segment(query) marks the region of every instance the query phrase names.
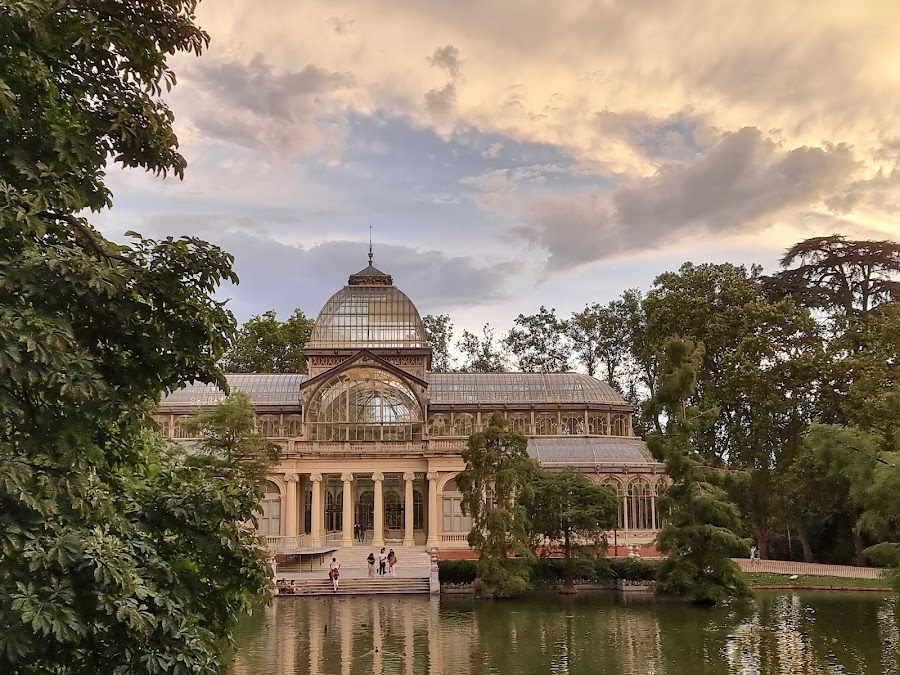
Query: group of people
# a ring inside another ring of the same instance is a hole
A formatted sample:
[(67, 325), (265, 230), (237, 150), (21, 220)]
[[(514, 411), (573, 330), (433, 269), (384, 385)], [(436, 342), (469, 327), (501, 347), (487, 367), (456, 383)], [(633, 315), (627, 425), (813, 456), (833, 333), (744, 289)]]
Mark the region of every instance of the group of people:
[[(378, 565), (378, 576), (385, 576), (388, 568), (391, 576), (396, 576), (395, 567), (397, 563), (397, 558), (393, 549), (386, 553), (386, 549), (382, 548), (377, 559)], [(371, 551), (367, 559), (368, 567), (368, 577), (375, 577), (375, 569), (376, 557)]]
[[(393, 549), (387, 550), (382, 548), (377, 559), (379, 576), (386, 576), (389, 572), (391, 576), (396, 576), (395, 568), (398, 561), (397, 557)], [(339, 587), (341, 563), (334, 556), (329, 566), (328, 576), (332, 583), (333, 589), (336, 593)], [(289, 582), (284, 579), (279, 579), (277, 583), (278, 594), (293, 594), (296, 590), (293, 579)], [(369, 577), (374, 577), (376, 558), (373, 552), (370, 552), (367, 558)]]

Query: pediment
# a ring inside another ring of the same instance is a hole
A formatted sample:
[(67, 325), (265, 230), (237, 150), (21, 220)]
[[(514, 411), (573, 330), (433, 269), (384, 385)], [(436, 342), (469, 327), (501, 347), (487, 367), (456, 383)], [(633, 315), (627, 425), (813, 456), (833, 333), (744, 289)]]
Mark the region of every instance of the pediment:
[(386, 371), (405, 381), (418, 386), (423, 391), (427, 390), (429, 384), (426, 380), (419, 378), (372, 352), (367, 349), (361, 349), (340, 364), (305, 381), (300, 386), (301, 391), (317, 387), (319, 383), (334, 376), (357, 367), (376, 367)]

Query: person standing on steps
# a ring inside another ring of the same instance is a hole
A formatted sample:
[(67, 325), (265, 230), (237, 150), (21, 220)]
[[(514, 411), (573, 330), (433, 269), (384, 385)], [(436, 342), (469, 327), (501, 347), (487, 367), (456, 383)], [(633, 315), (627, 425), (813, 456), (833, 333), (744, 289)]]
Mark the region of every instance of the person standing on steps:
[(333, 587), (333, 591), (337, 591), (339, 587), (340, 568), (341, 566), (339, 562), (333, 557), (330, 564), (330, 568), (329, 575), (331, 579)]
[(391, 549), (388, 554), (387, 559), (391, 576), (396, 576), (395, 567), (397, 562), (397, 558), (393, 549)]
[(363, 541), (362, 536), (362, 529), (359, 523), (360, 522), (356, 522), (354, 529), (355, 537), (358, 542), (362, 542)]
[(370, 552), (367, 558), (368, 568), (368, 577), (372, 578), (375, 574), (375, 564), (376, 560), (373, 552)]
[(378, 559), (379, 563), (379, 576), (385, 576), (386, 572), (386, 566), (387, 556), (385, 552), (386, 548), (382, 548), (379, 555)]

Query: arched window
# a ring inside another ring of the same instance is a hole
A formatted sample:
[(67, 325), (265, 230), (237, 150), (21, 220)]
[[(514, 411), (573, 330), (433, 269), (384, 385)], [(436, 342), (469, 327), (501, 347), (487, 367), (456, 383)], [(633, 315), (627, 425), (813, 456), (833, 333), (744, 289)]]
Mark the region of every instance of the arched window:
[(509, 418), (511, 428), (522, 433), (527, 435), (529, 433), (530, 419), (530, 415), (523, 413), (514, 413)]
[(191, 438), (195, 437), (195, 432), (187, 429), (186, 424), (191, 418), (191, 416), (179, 416), (175, 418), (175, 438)]
[(171, 437), (172, 434), (171, 415), (154, 415), (153, 419), (160, 434), (161, 434), (165, 437)]
[(403, 506), (399, 494), (394, 490), (387, 490), (384, 495), (384, 520), (386, 529), (401, 529), (404, 527), (403, 516)]
[(468, 413), (460, 413), (455, 415), (453, 426), (453, 436), (468, 436), (472, 434), (474, 430), (474, 416)]
[(360, 494), (357, 501), (356, 514), (357, 520), (364, 531), (371, 530), (374, 528), (374, 491), (368, 490)]
[(562, 419), (562, 433), (569, 435), (580, 435), (584, 434), (584, 419), (583, 415), (565, 415)]
[(289, 415), (284, 418), (284, 425), (283, 432), (285, 436), (290, 437), (302, 436), (302, 419), (300, 415)]
[(653, 490), (647, 480), (639, 478), (632, 481), (628, 487), (628, 513), (629, 529), (640, 530), (646, 530), (653, 529), (654, 518), (653, 513)]
[(430, 417), (429, 426), (429, 434), (434, 437), (449, 436), (450, 429), (449, 422), (446, 416), (442, 414), (435, 414)]
[(622, 414), (615, 414), (612, 419), (612, 435), (617, 436), (627, 436), (627, 426), (626, 415)]
[(382, 369), (367, 367), (350, 369), (332, 377), (316, 391), (308, 407), (307, 420), (311, 440), (334, 441), (421, 440), (423, 428), (421, 410), (413, 390), (399, 378)]
[(625, 511), (624, 513), (625, 499), (624, 490), (621, 482), (611, 478), (606, 478), (601, 481), (601, 485), (608, 487), (616, 493), (618, 506), (617, 515), (617, 529), (625, 529)]
[(607, 417), (605, 413), (593, 414), (589, 416), (589, 433), (593, 435), (608, 435), (609, 433), (607, 421)]
[(489, 423), (491, 418), (494, 414), (498, 414), (501, 418), (504, 416), (502, 412), (490, 412), (484, 411), (480, 412), (481, 420), (480, 429), (482, 430), (486, 429)]
[(413, 524), (414, 530), (423, 530), (425, 521), (424, 514), (424, 501), (423, 494), (418, 490), (413, 490)]
[(279, 536), (281, 533), (280, 527), (281, 521), (281, 504), (280, 491), (277, 485), (271, 481), (266, 481), (264, 497), (261, 504), (260, 514), (258, 518), (258, 531), (260, 535), (275, 536)]
[(267, 437), (281, 437), (280, 422), (278, 415), (261, 415), (256, 418), (256, 430), (258, 434)]
[(558, 418), (556, 414), (552, 413), (540, 413), (535, 420), (535, 431), (536, 435), (555, 435), (559, 433), (558, 426)]

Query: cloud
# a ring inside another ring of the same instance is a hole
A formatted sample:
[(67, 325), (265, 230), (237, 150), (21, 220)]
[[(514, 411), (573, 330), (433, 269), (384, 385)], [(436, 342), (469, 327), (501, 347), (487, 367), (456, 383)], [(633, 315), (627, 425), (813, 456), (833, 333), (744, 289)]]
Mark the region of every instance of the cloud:
[(802, 210), (827, 202), (851, 182), (860, 167), (849, 146), (801, 147), (786, 150), (756, 129), (748, 127), (723, 136), (718, 144), (690, 161), (665, 164), (654, 176), (627, 182), (609, 193), (596, 189), (575, 195), (542, 194), (525, 202), (521, 215), (524, 222), (513, 229), (516, 235), (548, 252), (548, 270), (555, 271), (626, 252), (659, 247), (688, 236), (734, 235), (763, 230), (784, 212)]
[(445, 69), (453, 80), (460, 76), (460, 61), (459, 56), (460, 52), (458, 48), (448, 44), (448, 45), (436, 49), (431, 56), (427, 57), (428, 62), (434, 67)]
[(433, 115), (438, 116), (443, 116), (449, 114), (455, 109), (457, 101), (456, 87), (454, 83), (448, 82), (445, 86), (440, 89), (433, 89), (427, 92), (424, 96), (424, 102), (426, 110)]
[(278, 72), (259, 53), (247, 61), (205, 61), (190, 72), (191, 83), (206, 103), (191, 112), (190, 119), (199, 131), (209, 137), (250, 148), (261, 148), (288, 153), (318, 147), (333, 147), (341, 144), (347, 115), (358, 81), (350, 72), (333, 72), (309, 63), (299, 70)]

